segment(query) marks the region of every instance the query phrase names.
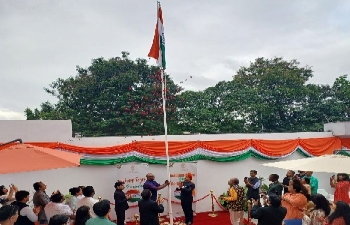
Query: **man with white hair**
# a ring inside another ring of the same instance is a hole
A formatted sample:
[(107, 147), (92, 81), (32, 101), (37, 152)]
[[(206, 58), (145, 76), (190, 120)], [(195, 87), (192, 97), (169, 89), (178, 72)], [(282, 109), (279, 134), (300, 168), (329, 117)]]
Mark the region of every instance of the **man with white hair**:
[(224, 200), (228, 202), (228, 207), (230, 215), (230, 220), (232, 225), (243, 225), (244, 207), (245, 194), (244, 191), (243, 187), (239, 186), (239, 180), (236, 178), (231, 178), (228, 182), (229, 188), (227, 193), (229, 197), (220, 197)]

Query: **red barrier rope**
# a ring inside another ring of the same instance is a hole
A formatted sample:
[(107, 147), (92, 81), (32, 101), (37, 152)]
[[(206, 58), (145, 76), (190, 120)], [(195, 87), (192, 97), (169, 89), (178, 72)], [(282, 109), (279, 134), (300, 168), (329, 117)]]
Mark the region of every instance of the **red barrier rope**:
[(227, 209), (226, 209), (220, 204), (215, 195), (213, 195), (213, 197), (217, 204), (223, 211), (227, 211)]
[(206, 198), (210, 196), (210, 194), (207, 195), (199, 199), (194, 201), (194, 203), (198, 202), (205, 199)]
[[(192, 202), (195, 203), (196, 203), (202, 200), (203, 200), (209, 196), (211, 195), (210, 194), (206, 195), (203, 197)], [(137, 205), (133, 205), (129, 206), (129, 208), (135, 208), (139, 206)], [(171, 201), (172, 203), (177, 204), (181, 204), (181, 202)], [(111, 205), (116, 205), (114, 203), (110, 202)], [(165, 197), (164, 200), (168, 201), (167, 197), (166, 199)]]
[[(133, 206), (129, 206), (129, 208), (135, 208), (139, 206), (137, 205), (131, 205)], [(116, 205), (114, 203), (110, 202), (110, 205)]]
[[(209, 194), (201, 198), (194, 201), (192, 202), (195, 203), (196, 203), (202, 200), (203, 200), (209, 196), (211, 195)], [(173, 203), (177, 204), (181, 204), (181, 202), (171, 201)], [(164, 200), (168, 201), (167, 197), (166, 199), (165, 197)]]

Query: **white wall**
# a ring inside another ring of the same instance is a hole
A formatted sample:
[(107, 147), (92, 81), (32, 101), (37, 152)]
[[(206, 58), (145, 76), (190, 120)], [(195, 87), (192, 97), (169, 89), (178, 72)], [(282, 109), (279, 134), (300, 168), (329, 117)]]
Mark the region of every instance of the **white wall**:
[(332, 132), (334, 134), (332, 135), (343, 137), (350, 137), (350, 122), (336, 122), (334, 123), (328, 123), (324, 124), (324, 131), (328, 132)]
[[(61, 142), (74, 145), (83, 146), (110, 146), (130, 143), (133, 141), (163, 141), (165, 136), (126, 136), (104, 137), (92, 137), (72, 138), (72, 125), (70, 120), (0, 120), (0, 143), (9, 141), (20, 138), (25, 142)], [(279, 140), (305, 138), (318, 138), (333, 137), (332, 132), (302, 132), (298, 133), (276, 133), (232, 134), (209, 134), (187, 135), (169, 135), (168, 137), (169, 141), (198, 141), (229, 140), (250, 139)]]
[[(169, 135), (168, 138), (169, 141), (204, 141), (227, 140), (257, 139), (268, 140), (283, 140), (303, 138), (322, 138), (333, 137), (332, 132), (303, 132), (301, 133), (269, 133), (247, 134), (209, 134), (187, 135)], [(64, 143), (73, 145), (82, 146), (111, 146), (131, 143), (133, 141), (164, 141), (164, 136), (118, 136), (114, 137), (93, 137), (71, 138)]]
[[(67, 194), (70, 187), (82, 185), (86, 186), (90, 185), (94, 186), (96, 193), (95, 197), (101, 196), (112, 201), (113, 201), (114, 185), (115, 181), (119, 179), (123, 175), (119, 175), (116, 166), (82, 166), (75, 168), (59, 169), (44, 171), (40, 171), (0, 175), (0, 185), (3, 184), (7, 186), (12, 183), (17, 185), (21, 189), (33, 191), (32, 184), (37, 181), (42, 181), (48, 185), (47, 193), (49, 194), (58, 189)], [(218, 196), (227, 190), (227, 182), (230, 177), (237, 177), (242, 181), (244, 177), (249, 176), (249, 171), (253, 169), (258, 170), (258, 176), (266, 178), (272, 173), (278, 173), (281, 181), (285, 175), (286, 171), (279, 169), (275, 169), (268, 167), (264, 167), (259, 164), (266, 162), (254, 158), (250, 158), (246, 160), (237, 162), (221, 163), (209, 161), (197, 161), (197, 182), (196, 186), (197, 192), (197, 198), (201, 198), (209, 193), (211, 189), (214, 190), (214, 194)], [(154, 173), (158, 182), (163, 183), (166, 177), (166, 167), (163, 165), (149, 165), (149, 171), (145, 171), (145, 175), (149, 172)], [(314, 173), (319, 180), (319, 188), (325, 188), (330, 194), (329, 182), (329, 178), (332, 174), (320, 173)], [(196, 212), (205, 212), (211, 210), (211, 202), (210, 197), (197, 203), (196, 208)], [(282, 160), (303, 158), (298, 152)], [(164, 198), (167, 194), (167, 190), (164, 189), (160, 192)], [(215, 210), (219, 210), (219, 208), (215, 203)], [(114, 213), (111, 215), (114, 217)]]
[(64, 142), (69, 140), (72, 136), (72, 125), (70, 120), (0, 120), (0, 143), (8, 142), (19, 138), (23, 140), (23, 142)]

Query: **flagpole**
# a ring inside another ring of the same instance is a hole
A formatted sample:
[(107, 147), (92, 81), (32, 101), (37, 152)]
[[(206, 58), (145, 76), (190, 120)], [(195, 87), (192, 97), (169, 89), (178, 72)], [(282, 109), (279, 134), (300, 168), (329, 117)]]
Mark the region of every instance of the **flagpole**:
[[(160, 45), (159, 41), (158, 43), (153, 42), (150, 52), (148, 56), (156, 59), (160, 69), (161, 74), (162, 88), (162, 98), (163, 112), (164, 134), (165, 148), (166, 156), (166, 160), (167, 166), (166, 164), (167, 179), (170, 183), (171, 178), (170, 173), (170, 164), (169, 153), (168, 138), (167, 123), (166, 102), (166, 77), (164, 73), (165, 68), (165, 64), (161, 63), (164, 59), (161, 54), (165, 52), (160, 52)], [(171, 185), (168, 185), (168, 211), (170, 223), (170, 225), (173, 225), (173, 221), (172, 200), (172, 194)], [(162, 21), (159, 21), (160, 15), (159, 16), (160, 6), (161, 8), (160, 3), (161, 2), (157, 1), (157, 18), (156, 31), (155, 35), (154, 40), (156, 40), (157, 31), (159, 29), (158, 25), (159, 26), (158, 22), (161, 22), (161, 26), (163, 27)], [(154, 52), (155, 49), (158, 49), (159, 52)], [(162, 32), (164, 32), (163, 29)]]
[[(162, 92), (164, 120), (164, 126), (165, 136), (164, 134), (165, 142), (166, 159), (167, 165), (167, 179), (170, 183), (171, 178), (170, 173), (170, 169), (169, 150), (168, 145), (167, 126), (167, 122), (166, 103), (166, 77), (164, 74), (164, 70), (162, 69), (161, 68), (162, 86)], [(168, 188), (168, 203), (169, 215), (170, 225), (173, 225), (173, 220), (172, 201), (172, 194), (171, 185), (169, 185)]]

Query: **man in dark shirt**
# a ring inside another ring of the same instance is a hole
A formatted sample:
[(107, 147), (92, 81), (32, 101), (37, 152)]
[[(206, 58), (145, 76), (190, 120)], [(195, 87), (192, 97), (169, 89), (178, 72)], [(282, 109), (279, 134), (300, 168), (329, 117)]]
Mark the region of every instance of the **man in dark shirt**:
[(264, 207), (260, 207), (258, 201), (254, 199), (254, 204), (253, 206), (250, 214), (252, 218), (258, 219), (258, 225), (281, 225), (287, 213), (287, 209), (285, 207), (281, 207), (281, 200), (279, 196), (275, 195), (270, 195), (272, 196), (269, 196), (268, 206)]
[(250, 173), (250, 177), (245, 177), (244, 180), (245, 185), (247, 188), (247, 195), (246, 193), (247, 200), (249, 200), (254, 199), (259, 201), (260, 199), (259, 188), (261, 184), (261, 180), (255, 175), (257, 175), (257, 171), (255, 170), (251, 170)]
[(159, 221), (158, 214), (164, 212), (164, 207), (162, 203), (164, 199), (160, 199), (158, 203), (150, 199), (151, 195), (152, 195), (149, 189), (146, 189), (142, 191), (141, 195), (142, 199), (138, 201), (139, 210), (140, 218), (140, 225), (160, 225)]
[(287, 176), (283, 179), (282, 183), (284, 188), (284, 193), (288, 193), (288, 187), (291, 180), (293, 180), (293, 179), (295, 176), (295, 172), (291, 170), (289, 170), (286, 175)]
[(170, 183), (167, 179), (164, 184), (161, 185), (154, 180), (155, 178), (155, 177), (152, 173), (148, 173), (146, 176), (147, 179), (143, 186), (143, 189), (149, 189), (151, 191), (152, 195), (150, 199), (154, 201), (158, 200), (157, 199), (157, 191), (162, 189), (169, 185)]
[(117, 225), (124, 225), (125, 219), (125, 212), (129, 207), (127, 200), (131, 198), (130, 196), (126, 196), (124, 192), (123, 193), (124, 186), (124, 182), (119, 181), (117, 182), (116, 182), (114, 186), (116, 189), (114, 193), (115, 206), (115, 210), (117, 217)]
[(184, 182), (179, 185), (179, 188), (175, 189), (181, 191), (181, 204), (183, 211), (185, 215), (185, 223), (186, 225), (190, 225), (193, 224), (193, 211), (192, 207), (193, 199), (193, 192), (195, 188), (195, 184), (192, 181), (192, 175), (193, 174), (189, 173), (185, 175), (185, 179)]
[(268, 191), (268, 195), (272, 195), (274, 194), (280, 196), (282, 195), (283, 187), (281, 183), (280, 183), (278, 179), (279, 179), (279, 175), (275, 174), (271, 174), (269, 177), (269, 181), (273, 182), (271, 183), (270, 183)]

